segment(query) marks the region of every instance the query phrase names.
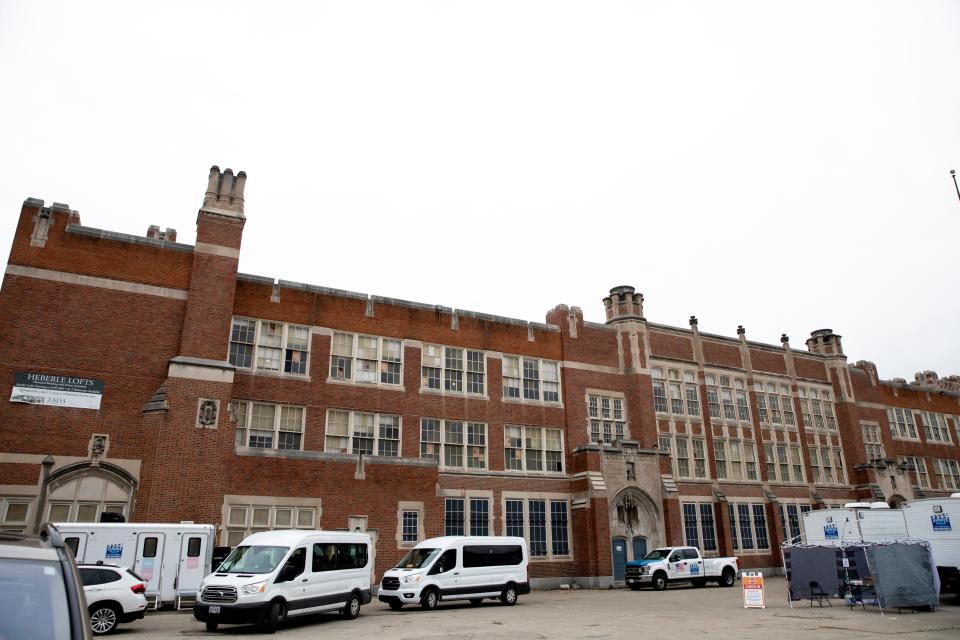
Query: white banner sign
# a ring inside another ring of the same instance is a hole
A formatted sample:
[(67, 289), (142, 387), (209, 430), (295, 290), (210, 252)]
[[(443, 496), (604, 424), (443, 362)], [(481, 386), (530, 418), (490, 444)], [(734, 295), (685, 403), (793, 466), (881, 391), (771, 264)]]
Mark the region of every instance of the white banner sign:
[(11, 402), (75, 408), (99, 410), (104, 384), (102, 380), (34, 373), (26, 373), (16, 372), (10, 400)]

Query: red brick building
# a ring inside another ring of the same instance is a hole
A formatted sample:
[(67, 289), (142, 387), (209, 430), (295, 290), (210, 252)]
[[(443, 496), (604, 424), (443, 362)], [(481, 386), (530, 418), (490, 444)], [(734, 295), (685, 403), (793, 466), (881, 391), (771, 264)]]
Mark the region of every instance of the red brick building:
[(177, 244), (175, 231), (152, 227), (143, 238), (82, 226), (77, 211), (31, 198), (23, 204), (0, 295), (0, 393), (10, 400), (0, 404), (0, 526), (28, 530), (45, 521), (93, 521), (104, 511), (121, 511), (129, 520), (213, 522), (222, 544), (234, 544), (251, 531), (273, 528), (363, 529), (376, 537), (378, 574), (424, 537), (453, 533), (524, 535), (530, 544), (532, 577), (544, 585), (577, 578), (586, 584), (608, 584), (636, 554), (662, 544), (698, 544), (707, 555), (739, 555), (744, 568), (776, 567), (782, 540), (799, 535), (802, 511), (857, 500), (901, 501), (960, 490), (960, 378), (925, 372), (914, 382), (880, 380), (872, 363), (847, 364), (838, 334), (815, 330), (803, 350), (749, 341), (741, 326), (735, 338), (701, 333), (694, 317), (685, 329), (654, 324), (644, 316), (643, 295), (619, 286), (605, 298), (606, 324), (585, 322), (580, 308), (557, 305), (542, 324), (238, 273), (246, 174), (213, 168), (197, 223), (196, 245)]

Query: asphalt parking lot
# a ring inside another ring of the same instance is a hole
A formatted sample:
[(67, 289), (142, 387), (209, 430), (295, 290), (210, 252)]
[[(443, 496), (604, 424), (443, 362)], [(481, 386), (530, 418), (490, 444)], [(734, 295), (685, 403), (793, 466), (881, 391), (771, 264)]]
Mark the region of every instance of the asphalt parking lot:
[[(444, 604), (431, 613), (412, 606), (395, 613), (376, 600), (364, 606), (358, 619), (349, 622), (331, 613), (285, 622), (275, 637), (293, 640), (303, 638), (350, 639), (375, 637), (382, 640), (421, 640), (425, 638), (452, 638), (458, 640), (542, 640), (561, 638), (597, 640), (623, 638), (682, 638), (690, 636), (708, 636), (724, 638), (760, 638), (764, 640), (794, 638), (825, 637), (850, 639), (892, 636), (923, 638), (960, 638), (960, 606), (951, 598), (944, 598), (938, 611), (927, 613), (886, 611), (884, 616), (875, 608), (851, 610), (838, 600), (829, 607), (811, 609), (806, 601), (795, 603), (792, 610), (786, 600), (784, 578), (771, 578), (766, 581), (766, 609), (744, 609), (740, 584), (733, 588), (672, 586), (665, 592), (614, 590), (538, 591), (521, 597), (515, 607), (506, 607), (490, 600), (477, 607), (458, 601)], [(226, 626), (211, 634), (187, 612), (148, 613), (147, 619), (119, 627), (115, 636), (130, 640), (190, 637), (262, 638), (253, 626)]]

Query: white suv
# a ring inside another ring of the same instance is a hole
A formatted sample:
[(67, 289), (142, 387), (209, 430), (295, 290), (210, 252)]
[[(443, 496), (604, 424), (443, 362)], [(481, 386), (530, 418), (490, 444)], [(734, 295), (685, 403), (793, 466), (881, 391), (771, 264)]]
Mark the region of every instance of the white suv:
[(113, 565), (99, 564), (80, 564), (78, 568), (83, 585), (89, 611), (91, 628), (95, 635), (101, 635), (113, 632), (120, 622), (127, 623), (143, 618), (146, 610), (147, 602), (144, 594), (146, 586), (143, 580), (127, 569)]

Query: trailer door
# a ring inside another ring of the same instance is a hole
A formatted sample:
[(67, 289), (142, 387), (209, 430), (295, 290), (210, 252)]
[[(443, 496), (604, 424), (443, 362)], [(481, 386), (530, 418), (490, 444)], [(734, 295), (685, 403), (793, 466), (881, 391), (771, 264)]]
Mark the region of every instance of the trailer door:
[(69, 533), (64, 533), (63, 538), (65, 545), (70, 548), (74, 555), (75, 561), (82, 564), (85, 560), (84, 555), (86, 551), (88, 533), (77, 533), (71, 532)]
[(161, 586), (163, 552), (165, 540), (165, 534), (158, 532), (140, 532), (137, 538), (137, 552), (133, 571), (138, 574), (146, 584), (146, 593), (152, 595), (159, 595)]
[(181, 546), (179, 556), (179, 563), (175, 587), (176, 595), (196, 595), (200, 582), (210, 570), (205, 564), (210, 543), (208, 534), (204, 532), (198, 533), (186, 533), (181, 536)]

